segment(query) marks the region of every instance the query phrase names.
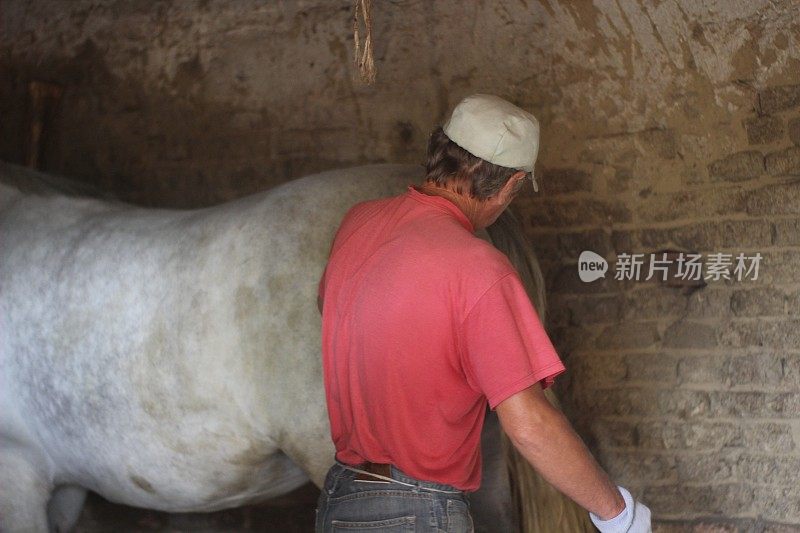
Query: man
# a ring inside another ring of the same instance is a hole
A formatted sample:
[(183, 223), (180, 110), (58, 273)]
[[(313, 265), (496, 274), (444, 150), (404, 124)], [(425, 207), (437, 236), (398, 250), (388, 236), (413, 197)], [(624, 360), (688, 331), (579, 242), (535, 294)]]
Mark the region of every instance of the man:
[(473, 233), (493, 223), (513, 199), (533, 170), (538, 150), (539, 126), (534, 116), (495, 96), (473, 95), (457, 105), (446, 125), (433, 133), (429, 144), (426, 183), (397, 197), (362, 203), (349, 210), (338, 231), (320, 285), (324, 377), (332, 436), (336, 449), (336, 462), (327, 475), (317, 511), (317, 531), (352, 530), (377, 531), (472, 531), (467, 494), (479, 488), (481, 471), (479, 443), (486, 402), (497, 411), (501, 424), (518, 450), (553, 485), (588, 510), (601, 532), (644, 532), (650, 529), (649, 510), (608, 479), (562, 414), (551, 406), (542, 393), (564, 369), (509, 259)]

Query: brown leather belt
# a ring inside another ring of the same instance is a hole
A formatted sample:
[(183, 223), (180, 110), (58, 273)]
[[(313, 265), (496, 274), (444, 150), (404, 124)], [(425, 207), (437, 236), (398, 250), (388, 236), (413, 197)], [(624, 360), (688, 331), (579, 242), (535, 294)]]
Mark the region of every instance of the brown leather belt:
[[(375, 474), (391, 478), (391, 464), (374, 463), (370, 462), (366, 462), (356, 466), (356, 468)], [(373, 481), (386, 482), (386, 480), (363, 473), (357, 473), (354, 479), (360, 481)]]

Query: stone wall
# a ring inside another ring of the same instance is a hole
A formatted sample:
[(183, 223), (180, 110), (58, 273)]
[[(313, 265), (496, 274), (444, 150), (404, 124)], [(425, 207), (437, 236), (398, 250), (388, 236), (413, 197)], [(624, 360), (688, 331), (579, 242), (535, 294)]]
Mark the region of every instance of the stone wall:
[[(351, 1), (220, 1), (161, 2), (11, 0), (2, 4), (0, 56), (0, 158), (19, 162), (25, 151), (28, 82), (33, 79), (60, 83), (65, 90), (44, 151), (44, 168), (92, 182), (138, 204), (191, 207), (227, 200), (318, 170), (371, 162), (422, 162), (427, 134), (463, 96), (476, 92), (496, 93), (536, 113), (544, 132), (538, 169), (542, 193), (527, 191), (515, 202), (545, 268), (552, 307), (550, 330), (570, 370), (561, 381), (561, 394), (578, 429), (612, 474), (650, 504), (661, 530), (786, 531), (800, 527), (800, 342), (800, 260), (800, 5), (792, 0), (454, 1), (375, 2), (374, 29), (378, 83), (368, 88), (352, 80)], [(708, 280), (704, 287), (672, 287), (653, 281), (621, 281), (612, 276), (618, 254), (663, 251), (762, 254), (758, 280)], [(605, 279), (586, 284), (578, 280), (576, 262), (581, 250), (595, 250), (613, 265)]]
[[(663, 128), (615, 135), (591, 141), (574, 166), (549, 175), (542, 198), (527, 198), (522, 205), (529, 215), (531, 235), (541, 254), (559, 258), (549, 269), (553, 331), (572, 371), (566, 379), (574, 418), (612, 475), (636, 485), (661, 519), (736, 517), (735, 526), (759, 531), (763, 520), (800, 524), (800, 497), (795, 473), (800, 464), (800, 357), (798, 353), (800, 296), (798, 278), (800, 231), (800, 147), (792, 133), (800, 120), (800, 85), (782, 85), (753, 92), (752, 107), (726, 124), (727, 133), (741, 136), (726, 155), (711, 160), (679, 190), (655, 194), (653, 182), (635, 190), (636, 201), (619, 199), (631, 189), (618, 176), (637, 176), (636, 164), (643, 159), (668, 165), (681, 158), (683, 143), (692, 143), (679, 129)], [(583, 284), (577, 277), (576, 257), (584, 249), (597, 251), (613, 264), (619, 253), (645, 253), (642, 280), (646, 277), (649, 254), (666, 249), (701, 253), (762, 254), (758, 278), (706, 280), (704, 287), (671, 287), (654, 279), (640, 282), (613, 279), (613, 267), (605, 279)], [(592, 176), (605, 170), (611, 175), (606, 193), (600, 195)]]

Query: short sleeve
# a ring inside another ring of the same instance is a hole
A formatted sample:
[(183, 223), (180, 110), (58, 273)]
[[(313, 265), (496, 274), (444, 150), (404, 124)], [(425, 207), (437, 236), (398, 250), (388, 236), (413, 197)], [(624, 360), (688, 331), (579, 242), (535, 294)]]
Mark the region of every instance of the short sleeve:
[(565, 370), (517, 274), (511, 273), (500, 279), (485, 292), (470, 311), (461, 326), (461, 356), (466, 376), (472, 387), (485, 395), (491, 409), (509, 397), (540, 381), (544, 389), (552, 384), (556, 376)]

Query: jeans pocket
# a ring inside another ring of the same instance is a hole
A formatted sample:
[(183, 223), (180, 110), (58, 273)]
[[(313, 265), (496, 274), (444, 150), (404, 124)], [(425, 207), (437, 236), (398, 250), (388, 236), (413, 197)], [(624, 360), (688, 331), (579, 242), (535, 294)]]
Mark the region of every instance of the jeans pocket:
[(397, 518), (372, 521), (354, 521), (332, 520), (332, 532), (342, 531), (349, 532), (366, 532), (375, 533), (379, 532), (394, 533), (409, 533), (415, 531), (415, 526), (416, 516), (406, 516)]
[(448, 499), (446, 507), (447, 519), (447, 526), (446, 531), (449, 533), (473, 533), (474, 527), (468, 504), (460, 500)]

